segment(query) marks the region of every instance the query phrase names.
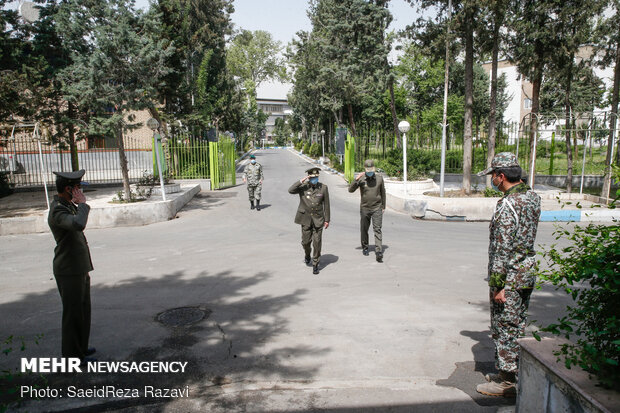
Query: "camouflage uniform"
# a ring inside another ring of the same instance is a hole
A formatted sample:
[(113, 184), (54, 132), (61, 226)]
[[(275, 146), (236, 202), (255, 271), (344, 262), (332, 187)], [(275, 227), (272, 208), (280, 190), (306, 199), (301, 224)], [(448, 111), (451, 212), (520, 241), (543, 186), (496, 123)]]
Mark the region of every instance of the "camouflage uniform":
[[(522, 182), (509, 189), (497, 203), (490, 226), (490, 236), (488, 272), (490, 291), (491, 331), (495, 346), (496, 367), (501, 371), (517, 373), (518, 368), (519, 348), (517, 339), (524, 334), (530, 296), (535, 283), (535, 239), (541, 210), (540, 197)], [(493, 302), (493, 293), (504, 288), (506, 303)], [(503, 153), (498, 155), (500, 160)]]
[(264, 178), (263, 174), (262, 167), (258, 162), (254, 164), (248, 163), (244, 170), (244, 176), (246, 180), (249, 197), (249, 199), (252, 203), (255, 200), (260, 202), (262, 186), (261, 182)]

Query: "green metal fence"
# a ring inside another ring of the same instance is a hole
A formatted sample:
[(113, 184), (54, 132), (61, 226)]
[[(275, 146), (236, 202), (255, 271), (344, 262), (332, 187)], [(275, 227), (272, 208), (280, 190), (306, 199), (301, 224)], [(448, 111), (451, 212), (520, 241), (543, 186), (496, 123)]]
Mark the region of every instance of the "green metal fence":
[(220, 189), (226, 187), (234, 186), (236, 184), (235, 163), (236, 155), (234, 142), (229, 138), (220, 138), (219, 142), (209, 142), (209, 156), (210, 164), (211, 184), (213, 189)]
[(345, 179), (350, 183), (354, 178), (354, 174), (356, 166), (356, 151), (355, 138), (348, 134), (347, 135), (347, 139), (345, 143), (344, 168)]
[(205, 179), (210, 178), (209, 161), (209, 143), (205, 140), (185, 132), (173, 134), (164, 147), (164, 151), (168, 167), (168, 173), (170, 178), (185, 179)]

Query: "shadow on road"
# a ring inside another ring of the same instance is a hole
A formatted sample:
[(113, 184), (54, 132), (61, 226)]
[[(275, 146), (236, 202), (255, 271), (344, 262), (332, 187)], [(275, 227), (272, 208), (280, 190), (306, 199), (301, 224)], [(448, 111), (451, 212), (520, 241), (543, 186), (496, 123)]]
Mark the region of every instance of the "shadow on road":
[(327, 267), (328, 265), (336, 263), (339, 259), (339, 257), (332, 254), (324, 254), (322, 255), (321, 256), (320, 263), (320, 267), (323, 268)]
[[(146, 384), (159, 388), (192, 388), (191, 398), (201, 398), (220, 384), (258, 380), (275, 379), (311, 380), (320, 366), (297, 367), (291, 360), (316, 358), (331, 350), (312, 343), (287, 347), (273, 348), (274, 337), (289, 333), (287, 319), (279, 314), (288, 308), (302, 303), (306, 290), (298, 289), (287, 294), (251, 296), (247, 290), (271, 277), (266, 271), (242, 277), (229, 271), (212, 274), (205, 271), (193, 275), (177, 272), (154, 278), (147, 275), (125, 280), (112, 285), (96, 284), (92, 286), (93, 310), (91, 344), (98, 348), (98, 361), (187, 361), (187, 370), (183, 373), (115, 373), (27, 374), (9, 382), (0, 375), (0, 387), (7, 388), (23, 384), (64, 388), (72, 384), (82, 388), (112, 384), (118, 388), (143, 388)], [(15, 351), (0, 360), (0, 370), (18, 370), (20, 357), (60, 357), (60, 300), (55, 288), (41, 293), (24, 293), (16, 301), (0, 304), (0, 315), (14, 314), (19, 316), (3, 320), (3, 336), (11, 335), (31, 337), (41, 333), (46, 334), (38, 346), (28, 346), (24, 352)], [(156, 321), (156, 315), (166, 310), (185, 306), (203, 308), (208, 317), (193, 324), (179, 327), (168, 327)], [(87, 411), (102, 411), (156, 403), (167, 403), (173, 399), (142, 398), (107, 402), (100, 407), (90, 406)], [(46, 410), (54, 410), (55, 399), (44, 400)], [(7, 395), (3, 390), (0, 403), (7, 403)], [(96, 397), (77, 401), (93, 403)]]

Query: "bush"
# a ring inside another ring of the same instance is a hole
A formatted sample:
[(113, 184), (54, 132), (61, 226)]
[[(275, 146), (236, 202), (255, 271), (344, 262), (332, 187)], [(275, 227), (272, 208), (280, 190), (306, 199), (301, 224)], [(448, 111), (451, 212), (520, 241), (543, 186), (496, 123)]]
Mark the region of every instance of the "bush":
[[(556, 240), (568, 240), (569, 246), (559, 249), (554, 245), (549, 249), (541, 253), (549, 265), (549, 269), (540, 273), (541, 280), (549, 281), (558, 289), (563, 290), (575, 300), (575, 305), (567, 307), (567, 314), (559, 319), (557, 323), (542, 327), (543, 331), (568, 338), (577, 337), (576, 343), (566, 343), (554, 355), (562, 357), (567, 368), (576, 365), (595, 375), (603, 386), (620, 390), (620, 280), (618, 266), (620, 259), (620, 233), (618, 225), (599, 225), (591, 224), (586, 227), (575, 226), (573, 232), (561, 228), (556, 231)], [(540, 339), (536, 333), (535, 338)]]
[(329, 152), (328, 156), (330, 160), (331, 166), (336, 170), (340, 172), (344, 172), (344, 166), (340, 161), (340, 156), (336, 154), (330, 153)]
[(496, 190), (491, 187), (486, 187), (484, 191), (484, 196), (487, 197), (502, 197), (503, 195), (504, 194), (500, 191)]
[(303, 147), (303, 152), (304, 154), (308, 154), (310, 150), (310, 143), (308, 142), (306, 142)]
[(299, 140), (294, 143), (294, 145), (295, 149), (299, 151), (302, 149), (303, 143), (301, 140)]
[(308, 155), (312, 157), (317, 158), (320, 156), (321, 156), (321, 148), (319, 144), (315, 142), (310, 147)]

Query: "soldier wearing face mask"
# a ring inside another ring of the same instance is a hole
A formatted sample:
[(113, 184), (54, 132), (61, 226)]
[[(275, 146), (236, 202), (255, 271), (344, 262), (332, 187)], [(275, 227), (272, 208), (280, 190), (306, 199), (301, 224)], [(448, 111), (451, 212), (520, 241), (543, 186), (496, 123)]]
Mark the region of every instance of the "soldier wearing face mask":
[[(325, 184), (319, 182), (319, 168), (314, 167), (306, 170), (307, 176), (302, 178), (294, 183), (288, 190), (290, 194), (295, 194), (299, 195), (300, 201), (295, 218), (295, 223), (301, 225), (302, 239), (301, 243), (305, 254), (304, 261), (308, 266), (312, 260), (314, 274), (318, 274), (322, 243), (322, 230), (328, 228), (330, 220), (330, 208), (328, 188)], [(311, 258), (312, 249), (314, 250)]]
[(262, 184), (264, 177), (261, 163), (257, 163), (255, 155), (250, 155), (250, 163), (245, 167), (243, 177), (244, 183), (247, 183), (247, 186), (251, 208), (260, 211), (260, 205), (262, 186)]
[(366, 160), (364, 164), (365, 172), (358, 174), (349, 187), (349, 192), (353, 194), (359, 187), (361, 196), (360, 211), (360, 217), (361, 243), (363, 255), (368, 256), (369, 237), (368, 232), (371, 220), (375, 239), (375, 253), (377, 262), (383, 262), (382, 233), (382, 218), (386, 203), (386, 196), (384, 182), (382, 177), (376, 174), (376, 168), (373, 160)]

